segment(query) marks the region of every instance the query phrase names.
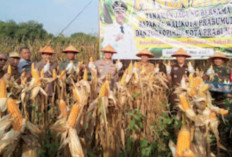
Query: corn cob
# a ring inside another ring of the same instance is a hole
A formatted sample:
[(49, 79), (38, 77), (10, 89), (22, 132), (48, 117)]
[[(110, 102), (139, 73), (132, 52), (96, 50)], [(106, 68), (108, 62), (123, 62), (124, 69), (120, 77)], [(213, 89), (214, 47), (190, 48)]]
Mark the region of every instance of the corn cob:
[(18, 107), (13, 99), (9, 98), (7, 101), (7, 105), (8, 113), (11, 114), (11, 118), (13, 119), (12, 123), (13, 129), (20, 132), (22, 128), (23, 123), (23, 119), (21, 114), (18, 108)]
[(210, 87), (209, 84), (204, 84), (199, 90), (199, 94), (201, 95), (205, 95), (205, 92), (209, 90)]
[(120, 63), (120, 59), (118, 59), (116, 63)]
[(56, 69), (53, 69), (53, 79), (56, 79), (57, 77)]
[(0, 98), (7, 98), (7, 94), (6, 83), (4, 79), (1, 79), (0, 82)]
[(109, 85), (108, 81), (105, 81), (103, 85), (102, 85), (99, 93), (99, 97), (104, 97), (105, 95), (107, 98), (109, 94), (108, 89), (109, 89)]
[(182, 157), (183, 153), (183, 152), (185, 149), (189, 149), (190, 148), (191, 140), (190, 131), (184, 126), (183, 126), (178, 134), (177, 142), (176, 153), (175, 157)]
[(7, 72), (9, 74), (13, 73), (12, 72), (12, 70), (11, 65), (8, 65)]
[(179, 100), (184, 111), (185, 109), (185, 111), (189, 109), (190, 109), (190, 105), (187, 100), (186, 96), (182, 94), (182, 95), (179, 96)]
[(66, 71), (64, 70), (60, 72), (60, 74), (59, 78), (61, 79), (66, 73)]
[(39, 73), (37, 69), (32, 69), (32, 73), (30, 74), (32, 74), (32, 78), (35, 79), (35, 83), (36, 85), (40, 85), (40, 78)]
[(133, 66), (131, 61), (128, 68), (128, 74), (131, 75), (132, 73)]
[(220, 109), (218, 113), (218, 114), (227, 115), (229, 111), (228, 110)]
[(126, 83), (126, 78), (128, 69), (126, 69), (121, 79), (120, 83), (123, 85)]
[(83, 80), (86, 81), (88, 80), (88, 73), (86, 68), (84, 71)]
[(63, 99), (61, 99), (59, 105), (59, 106), (61, 113), (62, 117), (66, 117), (67, 115), (66, 103), (65, 102)]
[(74, 87), (73, 90), (73, 95), (76, 100), (78, 104), (81, 104), (81, 100), (80, 96), (78, 92)]
[(93, 58), (91, 56), (89, 62), (93, 62)]
[(73, 128), (75, 126), (78, 114), (78, 113), (80, 109), (78, 105), (73, 105), (69, 116), (67, 121), (70, 127)]
[(136, 68), (138, 68), (137, 62), (134, 62), (134, 68), (138, 69)]
[(203, 82), (202, 78), (198, 77), (195, 77), (193, 81), (193, 83), (192, 87), (196, 88), (200, 87), (198, 86), (203, 83)]

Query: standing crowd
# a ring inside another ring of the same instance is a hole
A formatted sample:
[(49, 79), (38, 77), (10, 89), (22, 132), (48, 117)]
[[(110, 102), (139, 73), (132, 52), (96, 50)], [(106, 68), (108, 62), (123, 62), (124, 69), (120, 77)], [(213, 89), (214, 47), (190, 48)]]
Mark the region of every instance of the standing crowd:
[[(54, 61), (53, 55), (56, 53), (50, 46), (46, 46), (39, 50), (38, 53), (41, 54), (41, 60), (35, 64), (31, 59), (31, 53), (28, 47), (22, 47), (19, 51), (19, 53), (15, 52), (10, 52), (8, 58), (6, 53), (0, 53), (0, 77), (8, 80), (12, 78), (19, 84), (24, 80), (30, 81), (32, 76), (31, 75), (31, 68), (32, 64), (43, 74), (45, 78), (51, 78), (54, 70), (58, 73), (60, 73), (63, 71), (68, 75), (72, 72), (74, 72), (75, 67), (79, 66), (81, 71), (85, 66), (78, 64), (78, 61), (75, 57), (76, 54), (80, 53), (76, 48), (71, 45), (61, 51), (66, 54), (66, 59), (58, 65)], [(161, 72), (166, 74), (169, 82), (170, 88), (170, 102), (172, 110), (176, 110), (176, 105), (178, 102), (177, 96), (174, 91), (180, 84), (183, 77), (187, 77), (190, 73), (194, 73), (195, 71), (194, 67), (190, 64), (187, 64), (186, 59), (191, 57), (185, 50), (181, 48), (171, 56), (176, 58), (176, 63), (171, 65), (170, 63), (164, 66), (167, 68), (159, 68), (165, 65), (160, 64), (156, 65), (149, 63), (149, 58), (153, 58), (154, 56), (147, 48), (137, 53), (136, 56), (142, 58), (137, 64), (138, 71), (147, 71), (143, 75), (153, 71), (156, 73)], [(89, 62), (86, 68), (90, 71), (96, 69), (99, 80), (110, 79), (111, 81), (111, 86), (113, 89), (114, 84), (117, 80), (118, 76), (125, 68), (121, 62), (117, 61), (115, 64), (111, 57), (117, 52), (109, 45), (100, 51), (104, 53), (104, 58), (93, 62)], [(226, 64), (230, 59), (224, 55), (220, 52), (216, 52), (214, 55), (209, 58), (209, 60), (212, 64), (205, 72), (203, 78), (205, 81), (209, 81), (221, 83), (229, 82), (231, 74), (231, 70)], [(226, 95), (218, 93), (212, 92), (215, 101), (219, 101), (219, 103), (225, 99)], [(46, 90), (48, 97), (52, 96), (54, 88), (52, 83), (48, 83)]]

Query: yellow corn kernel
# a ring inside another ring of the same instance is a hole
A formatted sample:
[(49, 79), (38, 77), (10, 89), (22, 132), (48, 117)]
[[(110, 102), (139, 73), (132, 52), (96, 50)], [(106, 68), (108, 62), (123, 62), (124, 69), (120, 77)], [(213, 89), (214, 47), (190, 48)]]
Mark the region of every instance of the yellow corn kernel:
[(1, 79), (0, 82), (0, 98), (7, 98), (7, 94), (6, 83), (4, 79)]
[(88, 73), (86, 68), (84, 71), (83, 78), (83, 80), (86, 81), (88, 80)]
[(13, 73), (12, 72), (12, 70), (11, 65), (8, 65), (7, 72), (9, 74)]
[(61, 99), (59, 105), (60, 110), (62, 117), (66, 117), (67, 115), (66, 103), (65, 102), (63, 99)]
[(56, 79), (57, 77), (56, 69), (53, 69), (53, 79)]
[(178, 135), (177, 141), (176, 154), (175, 156), (178, 157), (176, 156), (182, 157), (184, 150), (189, 149), (190, 149), (191, 139), (190, 132), (184, 125), (179, 132)]
[(13, 129), (17, 131), (21, 131), (21, 130), (23, 123), (23, 119), (18, 107), (13, 99), (9, 98), (7, 101), (7, 109), (9, 114), (11, 114), (11, 118), (13, 119), (12, 123)]
[(93, 57), (90, 57), (90, 58), (89, 62), (93, 62)]
[(74, 87), (73, 90), (73, 95), (76, 100), (78, 104), (81, 104), (81, 100), (80, 96), (78, 92)]
[(190, 149), (186, 149), (185, 151), (184, 149), (183, 156), (184, 157), (195, 157), (195, 155)]
[(190, 109), (190, 105), (187, 100), (186, 96), (182, 94), (182, 95), (179, 96), (179, 100), (183, 109), (184, 110), (186, 110)]
[(75, 127), (76, 122), (78, 115), (80, 109), (78, 105), (73, 105), (70, 113), (67, 121), (70, 127), (73, 127), (71, 128)]
[(108, 92), (109, 88), (109, 84), (108, 81), (105, 81), (101, 87), (99, 94), (99, 97), (105, 97), (103, 96), (108, 97), (109, 95), (109, 90)]

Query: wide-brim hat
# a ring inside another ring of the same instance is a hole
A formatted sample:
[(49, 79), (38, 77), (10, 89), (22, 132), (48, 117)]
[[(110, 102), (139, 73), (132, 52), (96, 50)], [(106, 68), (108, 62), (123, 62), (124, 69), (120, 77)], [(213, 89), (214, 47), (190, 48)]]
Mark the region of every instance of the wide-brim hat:
[(229, 61), (229, 58), (222, 53), (220, 52), (215, 52), (215, 54), (208, 59), (211, 60), (212, 60), (216, 58), (220, 58), (226, 61)]
[(116, 50), (115, 51), (111, 45), (107, 45), (106, 47), (101, 50), (101, 52), (108, 53), (117, 53)]
[(143, 56), (148, 56), (149, 58), (153, 58), (154, 56), (151, 52), (146, 49), (143, 49), (143, 50), (137, 53), (136, 56), (140, 57)]
[(174, 57), (183, 56), (187, 58), (191, 57), (191, 55), (186, 52), (183, 48), (181, 48), (173, 54), (172, 53), (172, 57)]
[(127, 11), (128, 8), (127, 7), (126, 3), (122, 1), (115, 1), (112, 6), (113, 10), (116, 11)]
[(46, 45), (46, 46), (42, 48), (38, 51), (40, 53), (44, 53), (53, 54), (56, 52), (48, 45)]
[(10, 52), (9, 54), (9, 58), (20, 58), (19, 54), (16, 52)]
[(76, 48), (74, 46), (70, 45), (69, 46), (65, 48), (62, 52), (65, 53), (70, 52), (79, 53), (78, 49), (77, 51)]

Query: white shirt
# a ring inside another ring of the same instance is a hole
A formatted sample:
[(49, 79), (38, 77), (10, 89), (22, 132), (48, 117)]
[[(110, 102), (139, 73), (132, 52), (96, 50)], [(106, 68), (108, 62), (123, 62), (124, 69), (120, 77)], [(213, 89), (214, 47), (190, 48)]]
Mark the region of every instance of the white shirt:
[[(105, 47), (110, 44), (117, 52), (117, 53), (113, 55), (113, 59), (138, 59), (138, 57), (136, 57), (136, 47), (134, 35), (134, 31), (133, 31), (132, 27), (127, 24), (124, 24), (123, 27), (124, 33), (121, 32), (121, 25), (120, 25), (117, 23), (113, 23), (113, 24), (106, 26), (104, 30), (103, 39), (103, 45), (101, 46)], [(120, 33), (123, 37), (123, 38), (117, 41), (115, 40)]]

